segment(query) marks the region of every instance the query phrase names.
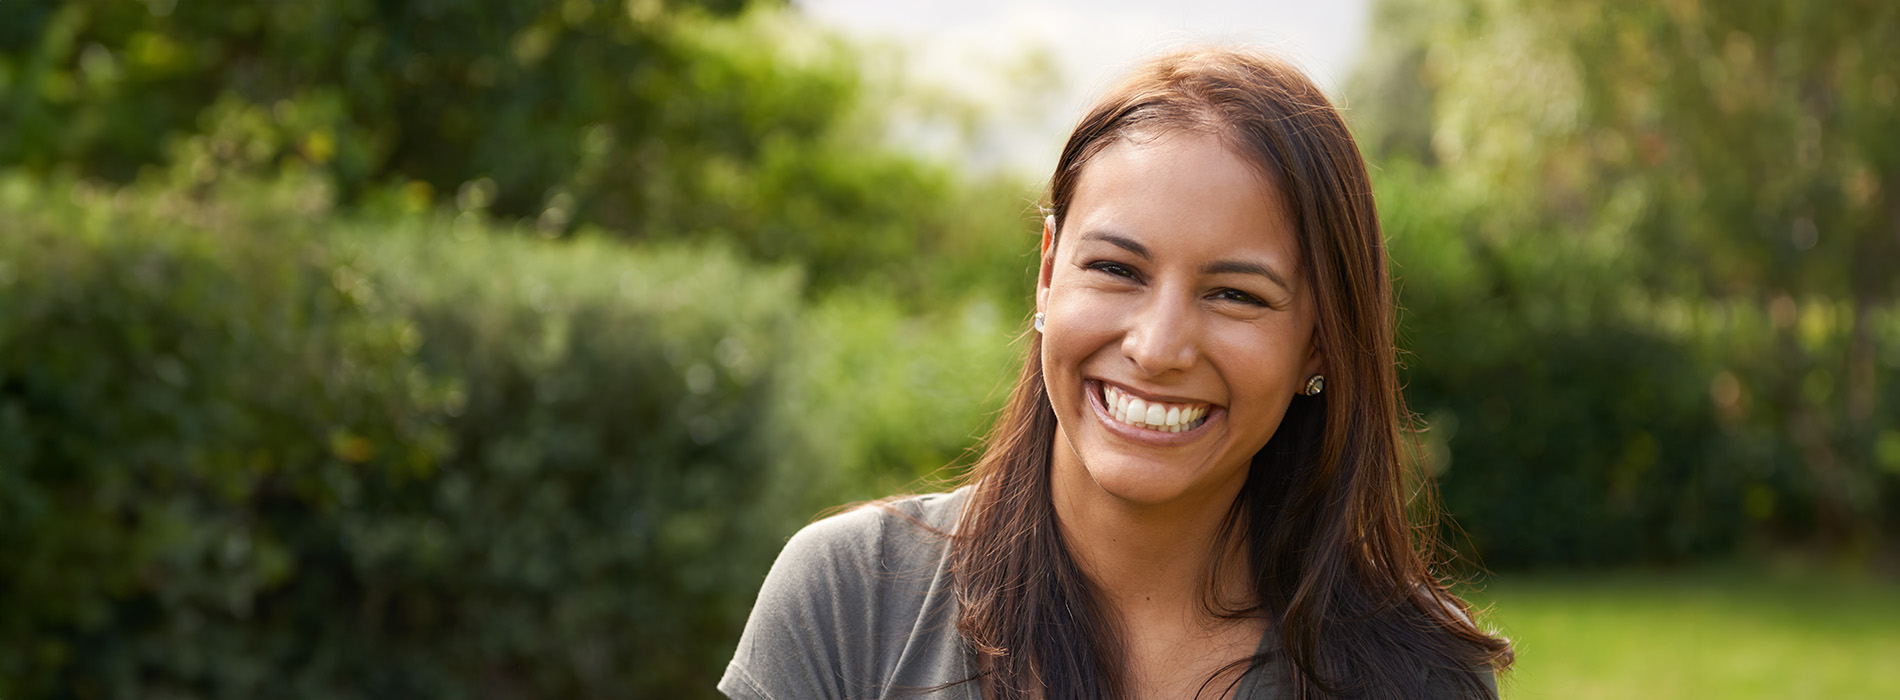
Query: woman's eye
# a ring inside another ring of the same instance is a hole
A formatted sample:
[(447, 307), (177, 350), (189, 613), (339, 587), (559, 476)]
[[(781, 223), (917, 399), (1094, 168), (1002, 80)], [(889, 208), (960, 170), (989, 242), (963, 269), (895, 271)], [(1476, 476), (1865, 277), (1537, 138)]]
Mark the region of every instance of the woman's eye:
[(1104, 272), (1113, 275), (1130, 279), (1134, 279), (1139, 278), (1137, 274), (1132, 268), (1118, 263), (1102, 261), (1089, 264), (1088, 269)]
[(1223, 289), (1215, 293), (1214, 298), (1226, 301), (1232, 301), (1248, 305), (1265, 307), (1270, 305), (1252, 294), (1234, 289)]

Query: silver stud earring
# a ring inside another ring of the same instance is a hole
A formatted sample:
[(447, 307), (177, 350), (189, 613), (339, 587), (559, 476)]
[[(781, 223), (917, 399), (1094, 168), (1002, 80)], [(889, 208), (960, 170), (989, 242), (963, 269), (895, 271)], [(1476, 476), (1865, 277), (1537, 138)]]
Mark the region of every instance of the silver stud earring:
[(1304, 395), (1311, 396), (1319, 395), (1322, 392), (1325, 380), (1321, 374), (1316, 373), (1309, 378), (1305, 385)]
[(1043, 332), (1046, 324), (1046, 315), (1042, 312), (1036, 312), (1033, 316), (1033, 322), (1032, 322), (1034, 330), (1039, 333)]

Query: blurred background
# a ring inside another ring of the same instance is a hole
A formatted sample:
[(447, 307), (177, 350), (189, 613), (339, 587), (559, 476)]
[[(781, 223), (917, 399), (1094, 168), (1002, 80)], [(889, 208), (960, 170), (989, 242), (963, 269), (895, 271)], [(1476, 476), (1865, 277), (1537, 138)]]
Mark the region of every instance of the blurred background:
[(1022, 349), (1043, 180), (1070, 122), (1129, 60), (1197, 40), (1239, 41), (1279, 50), (1309, 69), (1344, 107), (1372, 166), (1401, 303), (1406, 395), (1423, 431), (1415, 463), (1438, 483), (1458, 559), (1443, 569), (1520, 650), (1507, 697), (1900, 697), (1900, 259), (1900, 6), (1886, 0), (1607, 3), (1500, 0), (1360, 0), (1342, 3), (878, 3), (843, 0), (627, 0), (202, 3), (189, 0), (0, 0), (0, 698), (710, 698), (761, 580), (783, 539), (828, 505), (932, 486), (968, 464)]

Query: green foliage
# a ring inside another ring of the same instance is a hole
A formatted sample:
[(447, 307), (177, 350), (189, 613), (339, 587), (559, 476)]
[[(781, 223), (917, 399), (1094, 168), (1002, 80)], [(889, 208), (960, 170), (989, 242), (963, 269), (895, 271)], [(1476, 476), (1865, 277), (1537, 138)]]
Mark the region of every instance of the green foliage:
[[(310, 654), (350, 653), (352, 647), (321, 648), (304, 635), (340, 610), (289, 602), (340, 583), (360, 563), (337, 559), (351, 517), (376, 490), (434, 478), (449, 436), (433, 419), (443, 410), (447, 387), (418, 364), (416, 326), (380, 311), (347, 264), (282, 217), (260, 222), (238, 208), (202, 206), (173, 195), (129, 199), (84, 185), (43, 189), (13, 175), (0, 181), (0, 218), (11, 223), (0, 244), (0, 544), (0, 599), (15, 601), (0, 611), (0, 693), (9, 696), (257, 695), (265, 687), (305, 688), (306, 677), (278, 678), (284, 668), (306, 668), (319, 675), (330, 661)], [(294, 200), (259, 202), (259, 210), (294, 211)], [(251, 228), (268, 223), (281, 229), (271, 236), (250, 235)]]
[(798, 375), (789, 378), (783, 399), (788, 414), (811, 414), (807, 428), (816, 463), (796, 470), (803, 474), (832, 474), (835, 481), (821, 486), (833, 505), (846, 500), (878, 498), (909, 489), (929, 489), (932, 481), (951, 474), (939, 471), (948, 464), (972, 464), (977, 453), (971, 449), (989, 426), (993, 412), (1001, 407), (1021, 360), (1020, 340), (1025, 312), (1002, 311), (988, 299), (972, 298), (931, 314), (905, 315), (900, 305), (861, 289), (827, 297), (811, 307), (796, 345)]
[(1380, 200), (1397, 223), (1394, 256), (1414, 279), (1406, 285), (1407, 329), (1419, 339), (1412, 400), (1419, 411), (1456, 419), (1456, 436), (1435, 439), (1455, 457), (1444, 482), (1449, 503), (1486, 559), (1500, 564), (1686, 556), (1752, 536), (1793, 537), (1861, 550), (1894, 533), (1889, 513), (1900, 484), (1878, 447), (1900, 416), (1900, 357), (1890, 344), (1897, 310), (1893, 145), (1900, 13), (1888, 4), (1549, 4), (1486, 0), (1389, 0), (1379, 8), (1377, 48), (1357, 86), (1356, 123), (1384, 170)]
[(539, 233), (559, 236), (588, 223), (631, 238), (723, 239), (756, 260), (804, 264), (815, 290), (859, 281), (928, 254), (946, 263), (926, 274), (885, 279), (914, 299), (956, 290), (966, 270), (1010, 270), (988, 266), (997, 247), (961, 240), (1010, 230), (1023, 195), (968, 188), (951, 170), (886, 148), (883, 113), (865, 108), (857, 52), (770, 3), (742, 11), (745, 2), (567, 0), (557, 3), (384, 3), (344, 0), (223, 7), (207, 3), (79, 1), (9, 10), (9, 26), (0, 32), (0, 112), (0, 164), (128, 182), (143, 172), (170, 169), (198, 185), (232, 172), (268, 175), (282, 168), (320, 173), (335, 183), (341, 205), (421, 211), (443, 200), (502, 219), (531, 221)]
[[(35, 4), (11, 10), (0, 40), (0, 164), (14, 165), (0, 219), (26, 222), (0, 244), (0, 455), (0, 542), (20, 554), (0, 564), (0, 596), (37, 602), (0, 611), (0, 696), (344, 697), (693, 696), (709, 694), (772, 552), (804, 518), (843, 495), (879, 496), (963, 455), (981, 428), (1021, 313), (994, 300), (1026, 289), (1034, 241), (1019, 184), (971, 182), (883, 146), (881, 116), (860, 106), (856, 54), (784, 13), (727, 2), (382, 5), (340, 0), (233, 8), (175, 2)], [(608, 238), (647, 239), (633, 250)]]
[(1711, 407), (1708, 388), (1712, 372), (1696, 350), (1703, 339), (1656, 323), (1640, 294), (1616, 282), (1622, 274), (1611, 257), (1585, 240), (1550, 236), (1534, 246), (1467, 235), (1479, 210), (1417, 168), (1391, 167), (1377, 182), (1404, 306), (1400, 340), (1407, 353), (1406, 392), (1412, 408), (1425, 418), (1425, 464), (1437, 478), (1445, 504), (1463, 530), (1457, 543), (1492, 565), (1507, 567), (1690, 558), (1732, 548), (1748, 524), (1739, 495), (1745, 474), (1733, 468), (1739, 460)]
[(729, 654), (728, 639), (705, 630), (736, 630), (783, 524), (810, 511), (795, 483), (778, 481), (783, 455), (799, 453), (775, 414), (774, 383), (787, 355), (782, 341), (796, 322), (799, 277), (789, 269), (756, 269), (723, 252), (656, 248), (633, 254), (595, 235), (555, 246), (442, 219), (391, 230), (363, 230), (342, 235), (374, 284), (415, 322), (424, 340), (417, 354), (428, 367), (459, 380), (448, 423), (456, 449), (442, 464), (443, 477), (390, 495), (371, 513), (389, 522), (393, 538), (414, 530), (447, 532), (433, 550), (383, 553), (401, 575), (388, 582), (387, 598), (440, 610), (416, 642), (438, 669), (492, 668), (539, 695), (616, 696), (635, 690), (708, 688)]
[[(731, 57), (704, 55), (676, 25), (707, 22), (705, 7), (729, 15), (740, 2), (598, 2), (584, 0), (536, 5), (513, 3), (377, 3), (349, 0), (222, 7), (205, 3), (80, 1), (18, 9), (0, 41), (12, 109), (5, 160), (44, 169), (63, 164), (121, 181), (161, 159), (166, 137), (191, 133), (202, 108), (226, 94), (260, 106), (298, 98), (311, 88), (340, 96), (345, 121), (369, 135), (366, 170), (345, 174), (346, 190), (362, 184), (357, 178), (398, 173), (452, 188), (474, 173), (498, 173), (524, 208), (584, 163), (583, 126), (633, 127), (623, 138), (659, 137), (659, 121), (704, 140), (731, 121), (756, 127), (763, 109), (794, 110), (795, 99), (748, 100), (726, 84), (706, 84)], [(841, 84), (813, 84), (810, 73), (795, 73), (784, 89), (834, 97)], [(813, 118), (788, 117), (793, 128), (822, 124), (828, 103), (805, 108)], [(323, 141), (343, 135), (314, 130), (297, 136)], [(316, 162), (327, 161), (320, 146), (299, 154)], [(696, 91), (673, 83), (680, 78), (699, 79)]]
[(593, 238), (555, 247), (446, 221), (307, 226), (282, 222), (311, 192), (219, 194), (210, 200), (73, 186), (71, 195), (9, 177), (0, 216), (18, 224), (0, 242), (0, 405), (5, 557), (0, 581), (11, 604), (0, 618), (0, 691), (9, 696), (257, 696), (261, 694), (494, 696), (524, 692), (596, 697), (706, 689), (725, 658), (735, 629), (789, 512), (810, 512), (798, 489), (771, 490), (781, 427), (770, 392), (781, 351), (772, 341), (795, 320), (796, 273), (752, 268), (723, 252), (627, 251)]
[(495, 225), (476, 213), (337, 218), (319, 177), (265, 185), (230, 179), (192, 195), (167, 187), (115, 190), (84, 184), (53, 188), (15, 175), (0, 182), (0, 218), (22, 223), (0, 242), (0, 543), (0, 597), (38, 602), (0, 609), (0, 693), (9, 696), (605, 697), (706, 695), (725, 664), (763, 572), (785, 535), (843, 493), (871, 497), (910, 483), (965, 453), (986, 421), (1020, 316), (974, 296), (957, 312), (911, 317), (898, 302), (856, 290), (808, 302), (796, 267), (760, 267), (721, 247), (629, 246), (592, 232), (553, 242)]

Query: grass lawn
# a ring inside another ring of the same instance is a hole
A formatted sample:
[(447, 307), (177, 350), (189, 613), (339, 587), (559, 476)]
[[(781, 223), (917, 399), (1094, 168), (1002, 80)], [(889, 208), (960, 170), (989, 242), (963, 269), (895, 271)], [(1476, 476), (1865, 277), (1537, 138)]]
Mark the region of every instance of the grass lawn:
[(1900, 698), (1900, 582), (1866, 575), (1817, 573), (1788, 567), (1757, 569), (1725, 567), (1670, 571), (1495, 576), (1482, 590), (1464, 592), (1474, 607), (1492, 606), (1481, 619), (1513, 640), (1518, 654), (1516, 668), (1501, 680), (1505, 698)]

